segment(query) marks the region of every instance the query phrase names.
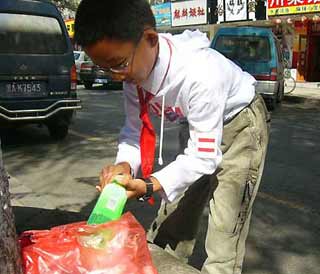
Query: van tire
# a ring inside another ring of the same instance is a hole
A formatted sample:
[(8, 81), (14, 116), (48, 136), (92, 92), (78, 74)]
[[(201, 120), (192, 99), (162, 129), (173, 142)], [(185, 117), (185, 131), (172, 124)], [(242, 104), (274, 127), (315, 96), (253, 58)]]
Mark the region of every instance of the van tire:
[(277, 103), (281, 104), (282, 101), (284, 97), (284, 83), (281, 88), (280, 86), (277, 96)]
[(276, 109), (277, 103), (277, 97), (275, 98), (266, 98), (265, 102), (266, 102), (267, 109), (270, 111), (272, 111)]
[(68, 134), (69, 124), (64, 121), (54, 121), (56, 122), (51, 122), (51, 123), (47, 125), (50, 136), (56, 141), (59, 141), (65, 139), (65, 138)]
[(88, 81), (84, 82), (84, 85), (86, 89), (91, 89), (93, 85), (93, 83), (91, 82), (86, 82)]

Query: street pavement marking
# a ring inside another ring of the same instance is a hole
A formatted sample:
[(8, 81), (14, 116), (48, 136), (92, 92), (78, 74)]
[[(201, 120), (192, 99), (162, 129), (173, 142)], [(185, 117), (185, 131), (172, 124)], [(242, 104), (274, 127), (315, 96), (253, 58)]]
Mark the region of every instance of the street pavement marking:
[(289, 207), (295, 209), (306, 210), (306, 207), (305, 209), (304, 205), (294, 202), (291, 202), (286, 200), (280, 199), (272, 195), (266, 193), (260, 192), (258, 192), (258, 197), (275, 202)]
[(278, 198), (269, 194), (261, 192), (259, 192), (258, 195), (260, 198), (274, 202), (282, 205), (292, 209), (296, 209), (302, 212), (314, 215), (320, 216), (320, 212), (318, 208), (310, 207), (306, 207), (305, 205), (295, 202), (293, 202), (281, 199)]
[(100, 137), (95, 137), (85, 134), (77, 132), (73, 130), (69, 130), (69, 134), (74, 135), (74, 136), (82, 138), (87, 140), (88, 141), (98, 142), (99, 141), (103, 141), (104, 139)]

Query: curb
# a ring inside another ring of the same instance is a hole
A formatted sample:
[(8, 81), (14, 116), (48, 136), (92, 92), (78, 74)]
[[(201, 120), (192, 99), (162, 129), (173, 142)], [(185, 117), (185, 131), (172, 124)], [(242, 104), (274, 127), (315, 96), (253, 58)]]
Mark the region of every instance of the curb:
[[(315, 89), (320, 89), (320, 82), (296, 82), (296, 87), (299, 88)], [(320, 90), (319, 91), (320, 93)]]
[(298, 109), (299, 103), (301, 107), (315, 108), (319, 108), (320, 106), (320, 98), (310, 97), (306, 97), (299, 95), (285, 95), (284, 99), (282, 100), (288, 104), (295, 105)]

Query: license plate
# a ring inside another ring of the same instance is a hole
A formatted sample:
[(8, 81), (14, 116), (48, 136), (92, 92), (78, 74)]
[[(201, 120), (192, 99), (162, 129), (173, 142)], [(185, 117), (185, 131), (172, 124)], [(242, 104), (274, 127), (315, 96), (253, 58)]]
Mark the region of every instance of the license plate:
[(46, 85), (44, 82), (11, 82), (5, 84), (5, 93), (6, 97), (36, 97), (47, 96)]
[(107, 83), (110, 82), (106, 79), (96, 79), (95, 82), (98, 83)]

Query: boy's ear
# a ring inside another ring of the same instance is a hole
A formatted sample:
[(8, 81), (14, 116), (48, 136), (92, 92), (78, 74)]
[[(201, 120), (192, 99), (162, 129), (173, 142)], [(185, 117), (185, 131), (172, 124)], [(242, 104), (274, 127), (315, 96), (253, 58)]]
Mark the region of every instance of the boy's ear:
[(156, 47), (158, 44), (159, 39), (158, 34), (155, 30), (151, 29), (147, 30), (146, 30), (144, 35), (145, 35), (146, 42), (147, 41), (150, 45), (152, 47)]

